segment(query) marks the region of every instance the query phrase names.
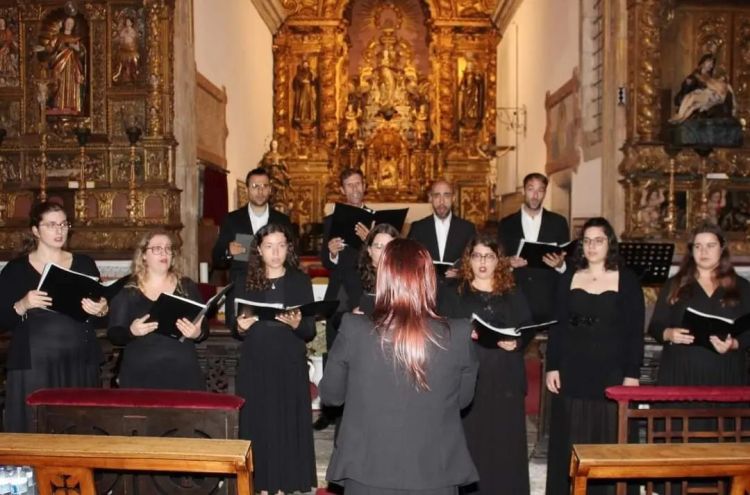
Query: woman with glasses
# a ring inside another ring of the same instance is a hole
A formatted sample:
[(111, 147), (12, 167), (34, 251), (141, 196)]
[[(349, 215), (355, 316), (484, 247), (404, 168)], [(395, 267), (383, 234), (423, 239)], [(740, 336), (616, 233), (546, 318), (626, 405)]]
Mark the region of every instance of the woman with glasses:
[(678, 272), (668, 280), (660, 292), (649, 327), (649, 332), (657, 342), (664, 344), (657, 383), (661, 385), (704, 385), (708, 386), (729, 385), (747, 385), (747, 371), (745, 351), (750, 345), (750, 331), (734, 337), (718, 334), (710, 337), (710, 349), (694, 344), (694, 337), (682, 325), (684, 313), (688, 307), (713, 315), (733, 319), (750, 312), (750, 282), (737, 275), (731, 263), (729, 250), (721, 229), (714, 224), (706, 223), (695, 228), (688, 245), (691, 251), (683, 259)]
[(371, 315), (374, 309), (375, 295), (374, 297), (377, 267), (383, 251), (388, 244), (393, 240), (400, 237), (399, 231), (389, 224), (377, 224), (369, 233), (365, 239), (359, 255), (358, 269), (360, 278), (353, 291), (347, 291), (354, 312)]
[(342, 422), (327, 473), (327, 480), (344, 484), (346, 495), (456, 495), (460, 486), (477, 481), (477, 473), (468, 451), (459, 411), (471, 402), (476, 379), (477, 365), (467, 320), (446, 320), (436, 314), (436, 275), (429, 252), (414, 240), (394, 239), (385, 249), (377, 269), (375, 309), (372, 316), (348, 314), (343, 318), (340, 332), (331, 350), (320, 388), (321, 400), (328, 405), (344, 406)]
[(70, 225), (62, 205), (52, 202), (44, 202), (34, 206), (30, 213), (31, 237), (25, 240), (22, 255), (8, 262), (0, 274), (0, 329), (12, 331), (7, 364), (7, 377), (4, 425), (7, 432), (31, 432), (31, 417), (25, 401), (27, 394), (41, 388), (74, 387), (99, 387), (99, 365), (104, 360), (94, 332), (97, 317), (103, 317), (109, 312), (106, 299), (97, 300), (83, 299), (80, 306), (93, 318), (87, 323), (82, 323), (64, 314), (44, 310), (52, 304), (51, 298), (44, 292), (37, 290), (44, 267), (49, 263), (99, 278), (99, 272), (92, 258), (65, 250)]
[[(620, 263), (617, 238), (607, 219), (597, 217), (587, 220), (582, 229), (582, 236), (575, 258), (561, 279), (556, 300), (556, 324), (550, 328), (547, 356), (546, 385), (552, 396), (546, 495), (570, 494), (569, 470), (572, 443), (617, 443), (617, 404), (605, 398), (605, 387), (616, 385), (638, 386), (643, 351), (644, 301), (640, 283), (635, 274)], [(590, 482), (588, 494), (613, 493), (614, 484)]]
[[(524, 401), (526, 384), (522, 339), (499, 340), (493, 347), (486, 347), (475, 342), (474, 346), (479, 358), (479, 372), (474, 400), (464, 412), (463, 423), (470, 452), (479, 473), (479, 485), (466, 488), (463, 493), (499, 494), (504, 493), (523, 495), (530, 493)], [(441, 287), (439, 308), (442, 315), (453, 318), (470, 318), (474, 313), (487, 323), (501, 328), (516, 327), (531, 323), (532, 316), (525, 297), (515, 286), (509, 259), (503, 256), (495, 237), (480, 234), (469, 242), (461, 259), (457, 285), (449, 284)], [(474, 330), (471, 337), (476, 341), (478, 336)]]
[[(317, 483), (311, 416), (311, 403), (306, 345), (315, 335), (315, 322), (313, 317), (302, 317), (299, 309), (281, 313), (273, 321), (261, 320), (239, 307), (235, 332), (243, 341), (241, 345), (237, 381), (237, 393), (247, 400), (240, 413), (240, 437), (251, 440), (253, 447), (255, 488), (263, 494), (289, 493), (297, 491), (309, 492)], [(284, 224), (269, 224), (258, 230), (250, 244), (246, 286), (236, 288), (237, 298), (260, 303), (280, 303), (287, 307), (302, 305), (314, 301), (310, 277), (299, 270), (291, 232)]]
[(176, 328), (184, 338), (176, 339), (157, 329), (157, 322), (147, 322), (151, 308), (162, 292), (201, 302), (202, 298), (197, 285), (190, 278), (182, 276), (177, 266), (178, 253), (171, 233), (159, 230), (146, 233), (138, 243), (132, 260), (130, 281), (113, 300), (109, 323), (108, 337), (116, 345), (125, 346), (118, 377), (120, 387), (127, 388), (175, 389), (182, 390), (206, 390), (205, 378), (200, 368), (194, 342), (207, 338), (209, 324), (204, 320), (194, 323), (185, 318), (177, 320)]

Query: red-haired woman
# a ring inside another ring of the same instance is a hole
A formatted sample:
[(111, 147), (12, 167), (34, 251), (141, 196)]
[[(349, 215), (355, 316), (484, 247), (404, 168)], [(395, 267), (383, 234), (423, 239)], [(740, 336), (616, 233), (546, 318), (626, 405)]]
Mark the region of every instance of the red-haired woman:
[[(524, 402), (526, 391), (525, 371), (521, 339), (502, 340), (491, 348), (475, 345), (479, 358), (480, 371), (473, 403), (464, 413), (464, 426), (470, 452), (478, 470), (480, 479), (478, 486), (467, 489), (464, 493), (474, 493), (476, 487), (484, 494), (511, 493), (521, 495), (530, 493)], [(439, 306), (442, 315), (454, 318), (470, 318), (474, 313), (488, 323), (501, 327), (515, 327), (530, 323), (532, 316), (524, 295), (515, 288), (509, 259), (502, 256), (501, 250), (495, 237), (480, 234), (469, 242), (462, 257), (457, 285), (446, 285), (441, 289)]]
[(689, 244), (690, 253), (684, 257), (678, 273), (665, 284), (659, 295), (648, 331), (658, 342), (665, 344), (662, 353), (657, 384), (665, 385), (747, 385), (747, 379), (745, 351), (750, 345), (750, 333), (744, 333), (734, 338), (723, 335), (711, 336), (713, 351), (697, 345), (692, 345), (694, 338), (687, 329), (681, 328), (682, 319), (687, 306), (703, 312), (733, 319), (750, 312), (750, 283), (736, 273), (731, 263), (728, 247), (719, 227), (709, 222), (695, 228)]
[(371, 318), (365, 315), (345, 315), (336, 341), (330, 353), (320, 389), (322, 402), (331, 405), (346, 404), (338, 437), (327, 473), (327, 480), (344, 484), (347, 495), (455, 495), (459, 486), (477, 481), (477, 473), (468, 451), (459, 412), (470, 403), (473, 396), (477, 370), (477, 363), (468, 320), (446, 320), (436, 315), (436, 278), (429, 253), (415, 241), (396, 238), (386, 246), (377, 270), (375, 310)]

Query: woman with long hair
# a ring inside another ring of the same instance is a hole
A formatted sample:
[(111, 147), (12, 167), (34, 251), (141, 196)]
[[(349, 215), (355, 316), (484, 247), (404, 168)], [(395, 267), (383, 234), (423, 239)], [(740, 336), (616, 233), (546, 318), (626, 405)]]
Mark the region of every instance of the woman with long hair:
[(702, 312), (733, 319), (750, 312), (750, 283), (736, 273), (731, 263), (729, 250), (724, 235), (719, 227), (711, 223), (704, 223), (694, 230), (688, 244), (689, 252), (684, 256), (678, 272), (668, 280), (660, 292), (649, 327), (649, 332), (657, 342), (664, 344), (657, 383), (661, 385), (747, 385), (747, 379), (745, 351), (750, 344), (750, 334), (744, 333), (734, 337), (719, 334), (711, 336), (710, 340), (713, 350), (694, 344), (694, 337), (682, 325), (683, 316), (688, 306)]
[(360, 277), (359, 298), (356, 293), (349, 294), (351, 302), (354, 311), (366, 314), (371, 314), (374, 310), (374, 297), (377, 271), (377, 267), (383, 251), (388, 244), (393, 240), (400, 237), (399, 231), (394, 227), (387, 223), (383, 223), (375, 226), (368, 234), (361, 248), (359, 257), (358, 268)]
[(25, 242), (22, 254), (8, 263), (0, 274), (0, 329), (12, 331), (7, 364), (7, 377), (5, 411), (5, 432), (31, 432), (31, 415), (25, 401), (28, 394), (40, 388), (75, 387), (99, 387), (99, 365), (104, 360), (94, 332), (94, 318), (106, 316), (108, 309), (107, 300), (82, 299), (81, 306), (92, 318), (88, 323), (82, 323), (64, 314), (45, 310), (53, 303), (47, 293), (37, 290), (45, 266), (50, 263), (98, 278), (99, 272), (93, 260), (87, 256), (70, 252), (65, 249), (71, 225), (62, 206), (54, 202), (43, 202), (34, 206), (30, 213), (30, 236)]
[(131, 279), (113, 300), (107, 337), (116, 345), (125, 346), (118, 378), (120, 387), (193, 390), (206, 390), (205, 378), (199, 366), (195, 342), (206, 338), (208, 334), (208, 323), (204, 320), (194, 323), (184, 317), (176, 321), (176, 328), (184, 338), (176, 339), (157, 331), (158, 323), (148, 321), (150, 309), (162, 293), (166, 293), (200, 302), (202, 298), (198, 287), (190, 278), (182, 276), (178, 268), (179, 254), (174, 237), (168, 231), (156, 230), (144, 235), (137, 244), (131, 266)]
[[(609, 222), (600, 216), (587, 220), (582, 229), (582, 238), (577, 248), (575, 266), (569, 267), (560, 282), (556, 299), (556, 323), (550, 328), (547, 358), (546, 386), (553, 395), (552, 399), (546, 494), (570, 494), (569, 466), (573, 443), (617, 443), (617, 405), (605, 398), (605, 388), (615, 385), (638, 386), (643, 350), (643, 330), (645, 315), (643, 293), (637, 276), (620, 263), (617, 237)], [(589, 494), (614, 493), (614, 483), (590, 483)]]
[(375, 309), (372, 316), (351, 314), (344, 315), (339, 335), (330, 353), (320, 388), (321, 400), (326, 404), (336, 406), (345, 404), (342, 422), (327, 473), (328, 481), (345, 484), (346, 495), (455, 495), (459, 486), (477, 481), (477, 473), (468, 451), (459, 412), (472, 401), (477, 372), (477, 363), (468, 320), (446, 320), (436, 313), (436, 278), (430, 255), (424, 247), (412, 240), (395, 239), (386, 246), (377, 269)]
[[(253, 446), (255, 487), (264, 494), (272, 493), (307, 492), (317, 483), (311, 416), (311, 403), (305, 345), (315, 336), (315, 322), (313, 317), (303, 317), (298, 309), (279, 314), (275, 321), (266, 321), (245, 313), (240, 306), (237, 313), (236, 335), (242, 339), (237, 380), (237, 394), (246, 399), (240, 415), (240, 437), (251, 440)], [(302, 305), (314, 301), (310, 277), (299, 270), (291, 232), (285, 225), (267, 224), (256, 233), (250, 245), (246, 286), (236, 288), (236, 298), (261, 303), (281, 303), (286, 307)]]
[[(464, 427), (470, 452), (479, 473), (479, 486), (466, 488), (465, 493), (495, 494), (499, 493), (528, 494), (530, 490), (524, 403), (526, 384), (522, 339), (501, 340), (492, 347), (486, 347), (476, 342), (475, 346), (479, 359), (479, 373), (474, 400), (464, 412)], [(509, 259), (504, 256), (495, 236), (480, 234), (472, 239), (466, 248), (460, 262), (458, 285), (448, 284), (441, 287), (439, 308), (442, 315), (454, 318), (470, 318), (474, 313), (487, 323), (500, 328), (513, 328), (531, 323), (532, 317), (526, 298), (515, 286)], [(478, 336), (473, 331), (472, 339)]]

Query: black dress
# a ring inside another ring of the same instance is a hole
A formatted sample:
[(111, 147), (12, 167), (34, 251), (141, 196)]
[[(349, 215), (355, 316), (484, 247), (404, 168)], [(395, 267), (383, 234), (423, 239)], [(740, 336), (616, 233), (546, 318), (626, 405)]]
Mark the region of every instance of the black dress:
[[(617, 443), (617, 404), (604, 396), (607, 386), (621, 385), (625, 377), (638, 378), (643, 349), (644, 302), (639, 283), (632, 272), (621, 268), (618, 291), (606, 291), (600, 294), (593, 294), (579, 288), (571, 290), (572, 273), (562, 277), (563, 287), (557, 292), (558, 322), (550, 330), (547, 371), (560, 371), (560, 393), (552, 396), (546, 495), (568, 495), (570, 491), (569, 468), (572, 445), (576, 443)], [(614, 483), (590, 482), (588, 494), (614, 494)]]
[[(206, 381), (199, 365), (195, 342), (206, 338), (208, 334), (208, 322), (204, 319), (202, 326), (202, 332), (198, 339), (184, 339), (183, 341), (155, 332), (139, 337), (133, 336), (129, 329), (132, 321), (149, 313), (154, 302), (145, 296), (139, 288), (127, 285), (112, 301), (110, 313), (109, 339), (116, 345), (125, 346), (118, 376), (119, 386), (123, 388), (140, 388), (186, 390), (206, 390)], [(188, 278), (182, 278), (174, 294), (183, 297), (202, 302), (202, 298), (196, 284)]]
[[(468, 447), (479, 474), (479, 484), (462, 488), (462, 493), (480, 493), (490, 495), (505, 493), (521, 495), (530, 493), (524, 399), (526, 394), (526, 379), (522, 345), (519, 340), (518, 350), (509, 352), (499, 348), (490, 349), (474, 343), (479, 360), (479, 369), (474, 399), (471, 405), (463, 411), (463, 421)], [(474, 313), (487, 322), (502, 327), (513, 327), (531, 322), (531, 313), (525, 297), (517, 289), (499, 296), (465, 287), (462, 294), (458, 294), (455, 284), (447, 284), (440, 289), (440, 314), (452, 318), (469, 318)]]
[[(317, 485), (308, 369), (305, 343), (315, 336), (315, 322), (313, 318), (303, 318), (298, 328), (294, 331), (287, 325), (277, 321), (260, 321), (253, 324), (243, 335), (237, 380), (237, 393), (246, 400), (240, 414), (240, 437), (253, 442), (255, 490), (266, 490), (270, 493), (299, 491), (306, 492)], [(244, 288), (237, 288), (237, 297), (258, 302), (282, 303), (288, 306), (304, 304), (313, 301), (312, 285), (308, 276), (297, 270), (289, 269), (283, 277), (272, 280), (272, 288), (262, 291), (248, 291)]]
[[(746, 349), (750, 346), (750, 332), (736, 336), (740, 349), (721, 354), (697, 345), (664, 345), (661, 358), (657, 383), (661, 385), (685, 385), (698, 386), (747, 385)], [(674, 278), (669, 280), (660, 292), (649, 327), (649, 332), (657, 342), (664, 344), (663, 335), (664, 328), (681, 327), (683, 315), (688, 306), (700, 311), (733, 319), (750, 312), (750, 284), (746, 279), (737, 276), (737, 285), (740, 298), (739, 303), (733, 306), (723, 306), (721, 300), (725, 292), (723, 288), (717, 288), (710, 298), (697, 282), (691, 283), (689, 296), (670, 305), (668, 301), (671, 284), (677, 282)]]
[[(100, 320), (93, 317), (90, 324), (81, 323), (63, 314), (41, 309), (30, 309), (25, 320), (18, 316), (13, 308), (13, 304), (24, 297), (27, 292), (37, 287), (41, 276), (31, 264), (27, 255), (11, 260), (0, 273), (0, 328), (11, 331), (10, 347), (8, 353), (5, 416), (5, 432), (31, 432), (30, 410), (25, 404), (26, 395), (40, 388), (81, 387), (99, 387), (99, 365), (104, 359), (93, 328)], [(75, 271), (98, 277), (99, 272), (93, 260), (87, 256), (74, 254), (71, 269)]]

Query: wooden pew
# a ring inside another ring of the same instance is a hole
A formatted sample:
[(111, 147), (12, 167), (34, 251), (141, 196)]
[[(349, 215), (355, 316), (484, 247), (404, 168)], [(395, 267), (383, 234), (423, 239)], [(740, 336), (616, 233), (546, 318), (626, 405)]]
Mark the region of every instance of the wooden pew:
[(592, 445), (582, 444), (574, 445), (571, 458), (570, 475), (573, 482), (573, 495), (586, 495), (588, 479), (650, 479), (731, 477), (731, 495), (745, 495), (750, 488), (750, 444), (720, 443), (708, 444), (602, 444)]
[(82, 495), (96, 495), (93, 469), (163, 472), (228, 474), (237, 476), (237, 492), (241, 495), (253, 495), (252, 472), (253, 468), (250, 442), (246, 440), (197, 439), (191, 438), (99, 436), (85, 435), (26, 434), (0, 433), (0, 465), (29, 465), (35, 469), (40, 495), (51, 495), (67, 489)]

